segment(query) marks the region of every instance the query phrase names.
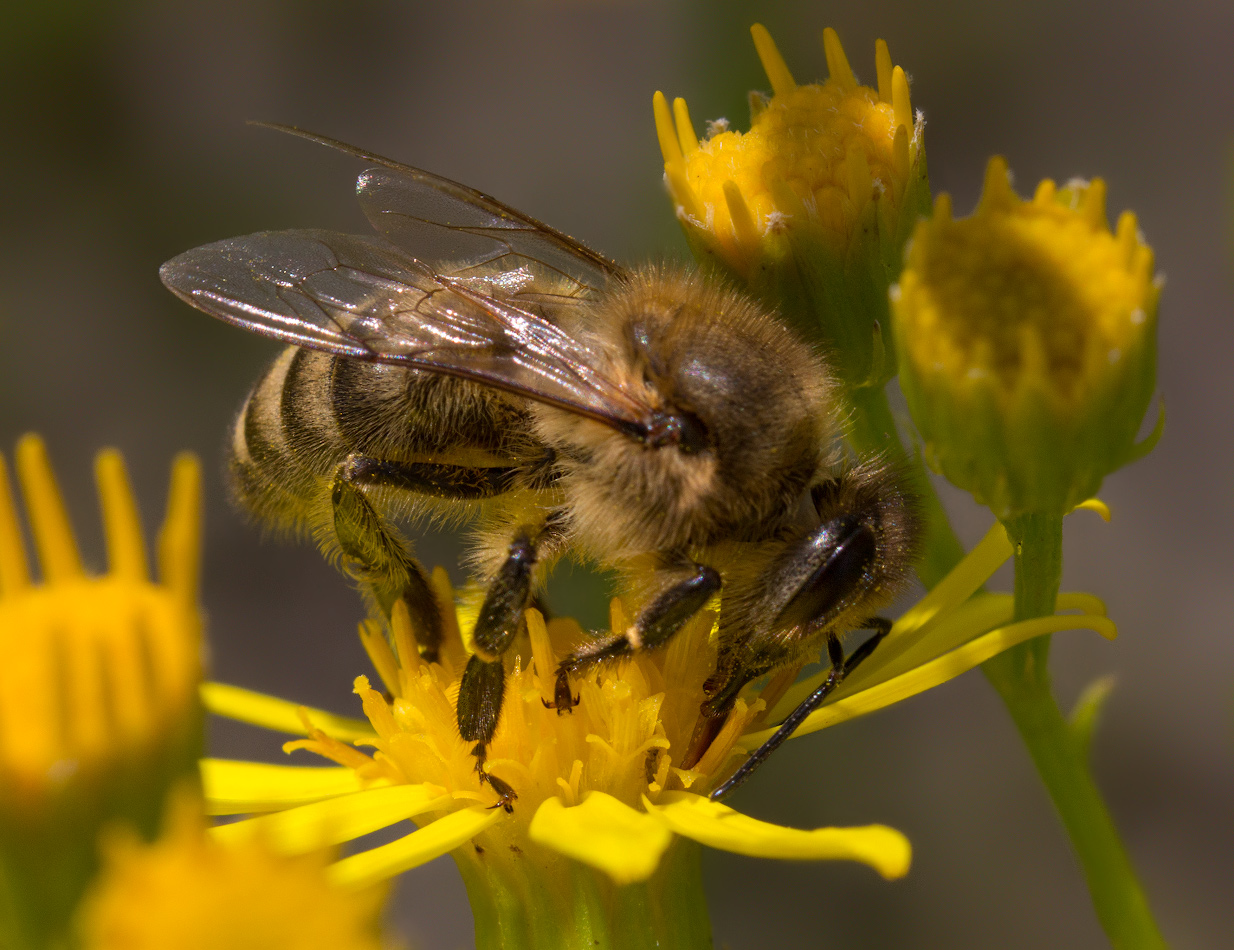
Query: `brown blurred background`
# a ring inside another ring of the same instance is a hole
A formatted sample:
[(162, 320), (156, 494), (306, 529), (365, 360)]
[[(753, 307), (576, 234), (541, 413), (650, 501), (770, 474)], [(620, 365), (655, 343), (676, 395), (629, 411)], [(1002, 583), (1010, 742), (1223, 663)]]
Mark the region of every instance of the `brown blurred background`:
[[(958, 213), (972, 209), (988, 155), (1005, 153), (1026, 192), (1042, 177), (1106, 176), (1111, 214), (1133, 207), (1168, 279), (1161, 319), (1161, 389), (1170, 417), (1155, 454), (1106, 482), (1113, 524), (1082, 513), (1068, 522), (1065, 587), (1099, 593), (1122, 628), (1117, 644), (1080, 632), (1057, 637), (1053, 665), (1064, 706), (1094, 677), (1113, 671), (1118, 683), (1095, 741), (1095, 767), (1168, 939), (1178, 948), (1234, 947), (1233, 591), (1231, 502), (1234, 279), (1230, 239), (1234, 128), (1234, 6), (1226, 2), (1060, 2), (671, 3), (667, 2), (263, 3), (7, 4), (0, 18), (0, 447), (31, 429), (46, 435), (90, 555), (101, 558), (89, 462), (97, 446), (118, 445), (129, 459), (149, 527), (158, 523), (169, 457), (185, 446), (202, 454), (209, 474), (205, 594), (218, 678), (354, 714), (349, 679), (366, 667), (353, 631), (359, 602), (312, 550), (264, 543), (227, 505), (220, 476), (223, 436), (247, 389), (276, 348), (181, 305), (157, 281), (158, 264), (193, 245), (261, 229), (302, 226), (365, 229), (351, 194), (355, 164), (322, 148), (243, 124), (250, 118), (299, 124), (475, 185), (627, 262), (685, 252), (662, 187), (650, 102), (655, 89), (687, 97), (696, 123), (722, 115), (746, 127), (745, 91), (767, 86), (747, 35), (750, 22), (766, 23), (802, 82), (825, 73), (818, 33), (836, 26), (860, 77), (872, 79), (874, 39), (882, 36), (913, 78), (913, 105), (923, 110), (934, 189), (952, 191)], [(1007, 716), (979, 673), (877, 715), (792, 743), (733, 802), (758, 817), (805, 826), (881, 821), (905, 830), (916, 847), (911, 876), (891, 885), (856, 865), (789, 865), (711, 854), (706, 859), (717, 947), (1096, 948), (1104, 945), (1073, 856)], [(470, 947), (470, 918), (454, 866), (445, 858), (400, 879), (392, 917), (418, 948)], [(281, 757), (276, 736), (219, 725), (212, 736), (218, 754)], [(953, 492), (947, 495), (970, 542), (990, 518)], [(419, 548), (426, 562), (454, 563), (456, 544), (429, 538)]]

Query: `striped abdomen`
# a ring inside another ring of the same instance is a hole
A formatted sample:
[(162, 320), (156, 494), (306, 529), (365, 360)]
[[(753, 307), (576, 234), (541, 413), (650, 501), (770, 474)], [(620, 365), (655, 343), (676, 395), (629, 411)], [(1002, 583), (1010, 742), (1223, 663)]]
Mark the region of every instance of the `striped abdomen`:
[(239, 504), (276, 530), (302, 533), (327, 526), (331, 520), (330, 495), (336, 467), (354, 453), (385, 461), (441, 463), (487, 467), (504, 465), (536, 453), (526, 411), (492, 390), (457, 379), (413, 369), (364, 362), (291, 346), (280, 353), (250, 394), (236, 422), (231, 443), (230, 468), (233, 492)]

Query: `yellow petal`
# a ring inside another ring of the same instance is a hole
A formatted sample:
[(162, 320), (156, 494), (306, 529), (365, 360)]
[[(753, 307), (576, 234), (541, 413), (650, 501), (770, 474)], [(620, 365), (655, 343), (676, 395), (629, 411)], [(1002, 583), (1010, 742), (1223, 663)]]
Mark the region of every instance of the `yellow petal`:
[(897, 620), (884, 646), (920, 630), (928, 624), (964, 602), (978, 590), (1013, 554), (1012, 546), (1001, 523), (996, 522), (981, 541), (933, 589)]
[(423, 864), (465, 843), (506, 815), (501, 809), (474, 807), (451, 813), (406, 836), (388, 844), (352, 855), (333, 864), (327, 870), (328, 877), (334, 884), (352, 888), (363, 888), (390, 878), (409, 869)]
[[(893, 704), (945, 682), (973, 668), (993, 656), (1022, 642), (1044, 634), (1076, 629), (1091, 629), (1111, 640), (1117, 633), (1115, 625), (1105, 617), (1090, 615), (1058, 615), (1024, 621), (997, 629), (908, 672), (822, 707), (808, 717), (793, 736), (802, 736)], [(754, 749), (773, 734), (774, 728), (743, 736), (738, 745), (747, 750)]]
[(667, 793), (657, 806), (644, 799), (645, 806), (676, 833), (713, 848), (751, 856), (787, 860), (852, 860), (867, 864), (888, 880), (901, 877), (908, 871), (911, 860), (911, 845), (902, 833), (882, 825), (845, 828), (794, 829), (750, 818), (724, 805), (687, 792)]
[(361, 782), (353, 769), (341, 767), (301, 767), (242, 761), (207, 758), (199, 762), (208, 813), (217, 815), (240, 814), (275, 810), (361, 790)]
[(672, 839), (672, 833), (665, 824), (645, 812), (641, 812), (602, 792), (592, 790), (580, 805), (567, 808), (558, 798), (548, 798), (538, 808), (528, 829), (531, 840), (605, 872), (620, 885), (646, 880), (654, 872)]
[(257, 837), (277, 850), (290, 855), (307, 853), (355, 839), (425, 812), (446, 807), (454, 800), (440, 787), (425, 783), (421, 785), (400, 785), (369, 789), (246, 820), (213, 827), (210, 832), (218, 841), (240, 842)]
[(96, 454), (95, 469), (108, 553), (108, 566), (111, 574), (136, 582), (146, 581), (149, 576), (142, 525), (128, 474), (122, 457), (116, 449), (106, 449)]
[(18, 441), (16, 453), (16, 466), (24, 497), (31, 535), (40, 560), (44, 582), (58, 582), (82, 576), (83, 572), (80, 557), (64, 503), (42, 439), (32, 434), (27, 434)]
[(231, 719), (294, 735), (309, 735), (299, 713), (304, 710), (313, 726), (321, 729), (333, 738), (346, 741), (369, 741), (377, 736), (368, 721), (341, 716), (257, 692), (226, 684), (212, 682), (203, 684), (201, 688), (202, 701), (207, 711)]

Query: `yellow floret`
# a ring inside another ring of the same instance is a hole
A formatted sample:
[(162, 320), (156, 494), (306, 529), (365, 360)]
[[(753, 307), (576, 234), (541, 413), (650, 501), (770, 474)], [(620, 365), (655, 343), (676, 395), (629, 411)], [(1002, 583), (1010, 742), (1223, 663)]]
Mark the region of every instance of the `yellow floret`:
[(955, 221), (947, 195), (938, 198), (933, 218), (917, 225), (898, 288), (893, 293), (902, 385), (926, 444), (927, 456), (953, 480), (1005, 517), (1028, 511), (1064, 511), (1096, 492), (1103, 476), (1132, 458), (1134, 438), (1154, 387), (1156, 311), (1161, 282), (1153, 273), (1153, 253), (1139, 235), (1134, 214), (1125, 211), (1112, 232), (1106, 220), (1105, 185), (1100, 179), (1058, 187), (1044, 180), (1031, 200), (1021, 200), (1012, 190), (1005, 160), (995, 157), (989, 164), (981, 203), (971, 217)]
[(684, 100), (669, 101), (657, 92), (653, 105), (668, 189), (694, 254), (705, 264), (714, 265), (781, 312), (804, 333), (825, 342), (843, 379), (851, 386), (879, 385), (894, 372), (894, 360), (883, 353), (882, 329), (887, 321), (886, 288), (899, 272), (902, 247), (916, 217), (929, 207), (921, 120), (913, 115), (906, 74), (892, 63), (885, 42), (876, 42), (877, 88), (858, 84), (834, 29), (825, 30), (822, 43), (831, 77), (821, 84), (797, 85), (766, 29), (756, 24), (750, 31), (775, 95), (751, 94), (752, 117), (749, 132), (729, 130), (726, 122), (712, 123), (713, 134), (698, 141)]
[(291, 857), (275, 854), (261, 840), (245, 840), (223, 846), (207, 836), (199, 802), (187, 796), (176, 802), (163, 836), (150, 846), (131, 835), (117, 835), (108, 844), (104, 871), (84, 905), (80, 925), (82, 950), (379, 950), (378, 919), (382, 895), (380, 888), (351, 893), (328, 884), (325, 874), (326, 856), (319, 854)]

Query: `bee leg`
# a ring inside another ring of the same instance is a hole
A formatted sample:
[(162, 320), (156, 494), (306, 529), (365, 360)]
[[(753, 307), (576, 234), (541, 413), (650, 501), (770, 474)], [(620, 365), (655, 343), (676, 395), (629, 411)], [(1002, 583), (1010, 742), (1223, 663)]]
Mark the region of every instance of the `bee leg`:
[(389, 615), (396, 600), (403, 598), (411, 615), (417, 638), (427, 661), (436, 662), (443, 635), (442, 619), (435, 595), (423, 570), (396, 535), (388, 528), (361, 488), (362, 482), (351, 469), (353, 463), (350, 459), (338, 465), (332, 489), (334, 531), (344, 556), (350, 560), (359, 579), (368, 586), (383, 612)]
[(696, 564), (691, 574), (660, 593), (639, 615), (626, 631), (585, 644), (562, 660), (558, 667), (554, 706), (560, 714), (568, 711), (575, 703), (570, 692), (568, 676), (602, 662), (628, 655), (643, 649), (653, 649), (664, 644), (689, 620), (694, 616), (721, 587), (721, 576), (714, 568)]
[(484, 770), (485, 755), (498, 723), (505, 684), (505, 673), (502, 657), (518, 634), (530, 593), (533, 568), (536, 562), (536, 548), (525, 528), (518, 534), (510, 545), (506, 559), (490, 584), (473, 632), (474, 652), (462, 676), (457, 703), (457, 719), (461, 737), (466, 741), (476, 743), (472, 751), (476, 758), (481, 781), (486, 782), (498, 793), (505, 808), (517, 797), (509, 786)]
[(746, 781), (755, 770), (785, 741), (789, 738), (804, 721), (840, 684), (855, 669), (870, 655), (891, 629), (893, 623), (885, 618), (878, 617), (867, 620), (863, 626), (876, 632), (845, 658), (841, 644), (835, 634), (828, 634), (827, 646), (831, 667), (827, 677), (814, 691), (793, 710), (768, 740), (755, 750), (728, 780), (711, 792), (709, 798), (714, 801), (721, 800)]

